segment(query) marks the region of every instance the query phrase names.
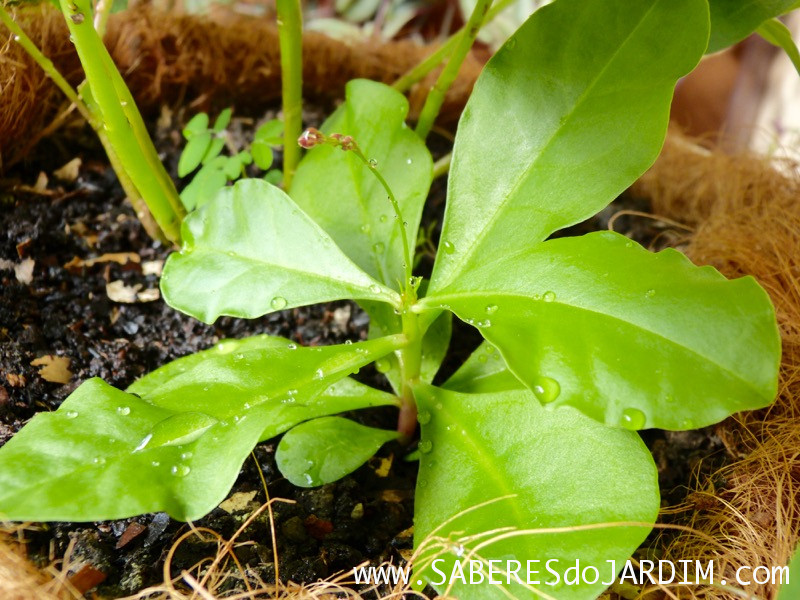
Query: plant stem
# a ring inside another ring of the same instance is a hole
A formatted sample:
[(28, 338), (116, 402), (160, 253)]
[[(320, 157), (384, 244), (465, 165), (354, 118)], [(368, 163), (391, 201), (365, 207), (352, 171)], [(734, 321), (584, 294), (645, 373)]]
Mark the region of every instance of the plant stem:
[(430, 91), (421, 112), (415, 131), (423, 140), (427, 137), (441, 108), (447, 91), (456, 77), (460, 68), (476, 37), (491, 5), (492, 0), (477, 0), (475, 7), (467, 23), (460, 33), (458, 39), (445, 67), (440, 74), (435, 84)]
[(91, 102), (98, 107), (92, 113), (98, 115), (104, 133), (118, 163), (118, 172), (123, 171), (146, 204), (167, 239), (175, 243), (180, 242), (180, 224), (185, 212), (174, 185), (160, 160), (131, 94), (92, 23), (91, 16), (92, 12), (89, 0), (72, 0), (61, 3), (64, 16), (86, 75)]
[(113, 0), (98, 0), (96, 7), (96, 12), (94, 20), (94, 27), (101, 39), (104, 37), (106, 30), (107, 24), (113, 5)]
[[(394, 82), (391, 86), (398, 91), (405, 92), (413, 85), (421, 80), (440, 64), (444, 60), (449, 56), (458, 42), (462, 33), (467, 29), (466, 25), (450, 36), (437, 50), (436, 50), (422, 61)], [(481, 24), (482, 27), (489, 23), (501, 12), (517, 1), (515, 0), (498, 0), (498, 2), (492, 6), (486, 14)]]
[(433, 178), (436, 179), (448, 173), (451, 164), (452, 156), (452, 151), (443, 156), (434, 163), (433, 168)]
[(416, 290), (410, 285), (403, 295), (403, 307), (401, 315), (403, 332), (408, 340), (408, 344), (397, 352), (400, 365), (402, 386), (400, 399), (401, 405), (398, 417), (397, 431), (401, 434), (401, 441), (408, 442), (416, 431), (417, 421), (417, 408), (413, 392), (413, 385), (419, 381), (421, 366), (423, 332), (419, 322), (419, 315), (410, 309), (416, 302)]
[(284, 189), (289, 190), (300, 158), (300, 147), (296, 144), (302, 130), (302, 14), (299, 0), (276, 0), (277, 18), (280, 52), (282, 87), (282, 104), (284, 120), (284, 134), (283, 161)]

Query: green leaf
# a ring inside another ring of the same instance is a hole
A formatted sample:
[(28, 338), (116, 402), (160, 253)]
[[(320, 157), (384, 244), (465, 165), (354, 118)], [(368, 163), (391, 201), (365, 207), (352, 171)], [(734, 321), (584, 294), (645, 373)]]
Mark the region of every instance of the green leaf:
[(470, 356), (456, 372), (441, 386), (445, 389), (465, 393), (486, 393), (525, 389), (525, 387), (508, 368), (501, 354), (491, 343), (484, 341)]
[(740, 41), (757, 30), (761, 24), (768, 20), (786, 13), (796, 7), (796, 0), (709, 0), (711, 20), (711, 33), (707, 52), (712, 53), (723, 49)]
[(283, 436), (276, 450), (275, 457), (277, 465), (282, 474), (294, 485), (301, 487), (314, 487), (336, 481), (360, 467), (385, 443), (398, 437), (398, 432), (367, 427), (341, 417), (322, 417), (297, 425)]
[(267, 143), (259, 141), (254, 141), (250, 148), (254, 162), (259, 169), (266, 170), (270, 168), (273, 162), (273, 155), (272, 148)]
[(597, 232), (580, 237), (554, 239), (463, 275), (453, 285), (422, 301), (425, 306), (451, 309), (463, 320), (480, 328), (482, 335), (500, 350), (511, 371), (545, 402), (571, 405), (605, 424), (635, 428), (691, 429), (717, 422), (734, 412), (765, 407), (775, 398), (781, 346), (773, 308), (765, 291), (750, 277), (729, 281), (711, 267), (695, 267), (683, 254), (671, 249), (654, 254), (622, 236), (611, 232)]
[[(302, 160), (295, 175), (290, 192), (292, 197), (334, 240), (351, 259), (371, 276), (388, 285), (394, 286), (403, 279), (403, 256), (399, 225), (383, 188), (369, 168), (355, 154), (326, 145), (311, 149)], [(383, 84), (364, 80), (354, 80), (346, 85), (346, 101), (320, 128), (326, 133), (340, 133), (353, 136), (366, 157), (377, 161), (377, 169), (387, 181), (400, 206), (410, 244), (416, 240), (423, 205), (428, 193), (432, 177), (432, 158), (424, 144), (404, 123), (408, 110), (408, 103), (403, 95)]]
[(223, 171), (229, 180), (235, 180), (242, 176), (243, 164), (242, 160), (239, 155), (237, 155), (228, 158), (223, 169)]
[(254, 136), (254, 141), (260, 141), (272, 145), (278, 145), (282, 144), (282, 137), (284, 125), (283, 121), (277, 119), (273, 119), (266, 122), (258, 128)]
[(192, 211), (207, 204), (213, 198), (226, 186), (227, 179), (220, 162), (224, 163), (228, 159), (219, 156), (213, 159), (202, 167), (194, 176), (189, 184), (180, 192), (180, 199), (187, 211)]
[(279, 169), (270, 169), (264, 176), (264, 180), (269, 183), (273, 185), (278, 186), (282, 184), (283, 176), (283, 172)]
[(213, 126), (213, 131), (217, 133), (223, 132), (228, 126), (231, 120), (232, 114), (232, 108), (226, 108), (217, 117)]
[(399, 295), (369, 277), (347, 258), (324, 231), (296, 206), (287, 195), (277, 188), (257, 179), (246, 179), (224, 189), (207, 205), (189, 215), (182, 224), (183, 249), (168, 258), (161, 281), (162, 294), (169, 305), (210, 324), (221, 315), (252, 318), (274, 311), (309, 304), (349, 298), (375, 300), (400, 305)]
[[(343, 378), (382, 355), (396, 349), (403, 340), (397, 336), (358, 344), (315, 348), (297, 348), (287, 342), (261, 338), (223, 342), (223, 347), (173, 362), (134, 384), (126, 394), (95, 378), (84, 383), (55, 412), (38, 414), (0, 450), (0, 515), (11, 520), (52, 520), (85, 521), (122, 518), (147, 512), (166, 511), (179, 520), (194, 520), (212, 510), (227, 495), (245, 459), (259, 439), (270, 438), (305, 420), (349, 410), (396, 402), (391, 396), (360, 392)], [(343, 389), (328, 393), (332, 385)]]
[(223, 149), (225, 145), (225, 140), (221, 138), (213, 138), (211, 142), (207, 151), (202, 160), (202, 164), (206, 164), (216, 158), (220, 154)]
[(208, 132), (204, 132), (192, 136), (188, 141), (186, 146), (180, 156), (178, 166), (178, 176), (183, 177), (199, 166), (211, 147), (212, 141), (212, 135)]
[(789, 564), (789, 573), (787, 579), (782, 581), (782, 585), (779, 589), (778, 600), (795, 600), (800, 597), (800, 546), (795, 549), (794, 556)]
[(561, 0), (537, 10), (489, 62), (478, 79), (459, 123), (448, 184), (448, 203), (431, 288), (438, 291), (468, 271), (491, 263), (547, 238), (552, 232), (591, 217), (625, 189), (656, 159), (665, 135), (673, 90), (677, 79), (692, 69), (704, 51), (709, 31), (706, 0)]
[(779, 19), (770, 19), (761, 24), (757, 29), (757, 33), (768, 42), (784, 50), (800, 75), (800, 51), (792, 38), (791, 32)]
[[(541, 597), (518, 585), (456, 585), (447, 594), (438, 573), (421, 565), (438, 553), (437, 569), (450, 576), (457, 560), (496, 560), (494, 580), (506, 580), (496, 569), (505, 569), (508, 559), (521, 562), (520, 577), (525, 581), (530, 566), (538, 590), (560, 600), (588, 600), (596, 598), (605, 587), (602, 583), (563, 585), (563, 572), (579, 559), (582, 570), (591, 565), (600, 570), (600, 581), (609, 581), (616, 573), (606, 561), (616, 561), (618, 569), (645, 538), (656, 518), (660, 502), (656, 468), (649, 452), (635, 432), (608, 428), (568, 407), (549, 410), (540, 406), (529, 390), (468, 395), (420, 385), (415, 391), (421, 414), (429, 413), (422, 425), (420, 466), (415, 499), (415, 547), (423, 547), (414, 577), (432, 582), (439, 593), (462, 600)], [(556, 577), (545, 569), (548, 564), (562, 579), (560, 586), (546, 585)], [(463, 567), (469, 580), (469, 562)]]
[(195, 136), (208, 131), (209, 117), (207, 113), (199, 113), (194, 115), (186, 125), (182, 131), (184, 138), (188, 140)]

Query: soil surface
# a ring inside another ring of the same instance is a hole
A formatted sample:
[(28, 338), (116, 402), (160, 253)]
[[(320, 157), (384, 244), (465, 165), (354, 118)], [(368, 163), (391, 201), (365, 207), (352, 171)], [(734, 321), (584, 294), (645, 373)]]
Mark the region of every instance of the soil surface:
[[(74, 145), (55, 148), (38, 165), (15, 174), (31, 186), (40, 168), (49, 171), (79, 154), (83, 161), (76, 179), (62, 182), (52, 176), (44, 193), (3, 191), (0, 211), (0, 446), (37, 412), (53, 410), (84, 380), (97, 376), (122, 389), (142, 375), (174, 359), (207, 348), (221, 340), (263, 333), (284, 336), (304, 345), (324, 345), (366, 339), (368, 318), (354, 303), (342, 302), (285, 311), (250, 321), (222, 318), (209, 327), (166, 306), (153, 292), (158, 289), (158, 267), (171, 250), (147, 238), (111, 171), (94, 146)], [(274, 463), (275, 442), (258, 445), (254, 460), (246, 460), (232, 493), (249, 493), (240, 509), (229, 512), (220, 507), (195, 524), (229, 538), (265, 499), (259, 469), (263, 472), (271, 497), (293, 501), (274, 503), (274, 526), (281, 579), (308, 583), (349, 569), (363, 561), (402, 563), (410, 550), (416, 464), (402, 460), (408, 450), (389, 443), (372, 461), (339, 482), (313, 489), (297, 489), (282, 478)], [(31, 558), (43, 565), (64, 555), (71, 543), (72, 559), (100, 573), (99, 595), (118, 598), (162, 581), (162, 564), (172, 544), (189, 528), (161, 513), (102, 523), (53, 523), (29, 534)], [(644, 433), (658, 463), (665, 499), (687, 482), (695, 463), (721, 446), (709, 431), (674, 433), (652, 431)], [(275, 561), (269, 516), (265, 511), (238, 537), (237, 557), (252, 581), (273, 582)], [(218, 543), (192, 536), (179, 546), (172, 560), (173, 577), (216, 553)], [(647, 245), (665, 243), (665, 226), (648, 219), (622, 217), (614, 227)], [(439, 377), (449, 375), (481, 340), (475, 330), (461, 323), (456, 326), (449, 356)], [(623, 197), (593, 220), (570, 229), (571, 234), (607, 227), (609, 217), (621, 209), (647, 210), (646, 203)], [(434, 242), (442, 216), (445, 179), (435, 182), (424, 222), (434, 223)], [(396, 411), (377, 409), (352, 415), (369, 425), (394, 428)], [(128, 304), (110, 299), (107, 286), (132, 288), (145, 295)], [(161, 134), (159, 148), (169, 152), (168, 162), (174, 169), (176, 140), (174, 131)], [(364, 382), (386, 389), (383, 377), (368, 367), (358, 375)], [(61, 357), (55, 374), (31, 363), (45, 356)], [(243, 586), (235, 577), (217, 590)], [(419, 272), (430, 271), (430, 260), (425, 259)], [(93, 264), (85, 261), (106, 256)]]

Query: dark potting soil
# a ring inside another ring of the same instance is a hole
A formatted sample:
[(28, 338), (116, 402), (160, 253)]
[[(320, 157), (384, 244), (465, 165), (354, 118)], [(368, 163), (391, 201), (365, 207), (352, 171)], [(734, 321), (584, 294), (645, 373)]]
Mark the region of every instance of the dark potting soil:
[[(37, 412), (54, 410), (80, 383), (94, 376), (120, 388), (171, 360), (209, 347), (221, 340), (263, 333), (287, 337), (305, 345), (325, 345), (366, 339), (368, 318), (354, 303), (340, 302), (280, 312), (255, 320), (220, 319), (211, 327), (167, 307), (161, 299), (123, 303), (108, 298), (107, 286), (125, 286), (143, 292), (158, 290), (157, 267), (171, 251), (147, 237), (127, 203), (114, 175), (94, 150), (86, 150), (77, 181), (50, 184), (48, 195), (3, 191), (0, 219), (0, 446)], [(347, 570), (363, 561), (403, 563), (410, 547), (416, 465), (402, 460), (408, 450), (389, 443), (370, 462), (339, 482), (313, 489), (297, 489), (281, 477), (274, 463), (274, 441), (257, 446), (254, 460), (246, 460), (232, 492), (247, 500), (237, 509), (218, 508), (194, 524), (230, 538), (265, 497), (259, 471), (263, 472), (271, 497), (291, 500), (273, 503), (277, 550), (281, 579), (307, 583)], [(189, 528), (161, 513), (102, 523), (51, 523), (27, 534), (31, 558), (42, 565), (62, 556), (73, 542), (71, 557), (102, 573), (98, 594), (115, 598), (161, 582), (163, 561), (175, 540)], [(645, 437), (655, 454), (665, 499), (687, 481), (694, 462), (718, 449), (720, 443), (706, 431), (677, 434), (646, 432)], [(264, 511), (236, 541), (250, 543), (237, 548), (236, 555), (252, 580), (274, 581), (274, 560), (270, 516)], [(178, 548), (172, 560), (172, 576), (217, 553), (217, 541), (190, 536)], [(476, 330), (456, 322), (451, 350), (438, 379), (452, 373), (481, 340)], [(664, 229), (653, 221), (624, 217), (616, 228), (647, 245), (655, 239), (663, 240)], [(621, 209), (647, 210), (646, 202), (624, 197), (590, 221), (570, 229), (570, 235), (607, 227), (609, 217)], [(71, 375), (67, 383), (56, 383), (33, 361), (48, 354), (66, 358)], [(445, 178), (435, 181), (423, 223), (442, 223)], [(350, 415), (372, 426), (394, 428), (397, 414), (392, 409), (375, 409)], [(80, 260), (127, 252), (137, 258), (124, 264), (110, 260), (80, 266)], [(358, 377), (367, 383), (385, 388), (384, 378), (368, 367)], [(34, 262), (31, 279), (13, 269), (25, 260)], [(420, 267), (421, 274), (430, 270), (429, 258)], [(173, 134), (171, 144), (162, 139), (161, 147), (178, 145)], [(28, 181), (36, 172), (21, 172)], [(232, 578), (226, 586), (243, 585)], [(167, 160), (173, 167), (177, 159), (174, 154)]]

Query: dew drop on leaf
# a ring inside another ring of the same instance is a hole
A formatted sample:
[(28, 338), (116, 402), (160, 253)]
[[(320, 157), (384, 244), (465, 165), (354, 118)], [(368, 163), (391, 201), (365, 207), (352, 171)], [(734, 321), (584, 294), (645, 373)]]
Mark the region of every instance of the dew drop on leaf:
[(160, 462), (158, 461), (152, 461), (151, 464), (151, 466), (156, 467), (160, 466)]
[(188, 451), (181, 454), (181, 459), (183, 460), (187, 460), (191, 458), (192, 458), (193, 454), (192, 452)]
[(182, 465), (173, 465), (170, 471), (172, 475), (179, 477), (184, 477), (190, 473), (191, 469), (189, 466), (180, 464)]
[(291, 350), (295, 350), (297, 347), (297, 345), (293, 343), (289, 343), (287, 346), (287, 349)]
[(369, 288), (372, 293), (379, 294), (381, 290), (379, 286), (375, 284), (371, 284)]
[(486, 306), (485, 311), (488, 314), (493, 314), (497, 311), (498, 307), (497, 305), (493, 304)]
[(638, 430), (643, 428), (646, 422), (646, 416), (641, 410), (634, 408), (628, 408), (623, 411), (621, 420), (621, 424), (624, 428), (632, 430)]
[(373, 250), (376, 254), (380, 254), (384, 253), (385, 249), (385, 245), (381, 242), (377, 243), (373, 245)]
[(556, 380), (548, 377), (540, 377), (533, 387), (533, 391), (536, 397), (544, 404), (550, 403), (556, 400), (560, 394), (561, 390), (560, 385)]
[(380, 214), (379, 220), (381, 223), (385, 223), (388, 219), (387, 215), (383, 214), (381, 216)]
[(317, 369), (314, 375), (313, 379), (318, 380), (322, 379), (324, 376), (324, 371), (321, 369)]
[(455, 250), (455, 247), (452, 242), (446, 241), (443, 244), (443, 248), (446, 254), (453, 254)]
[(69, 410), (64, 412), (64, 416), (68, 419), (73, 419), (77, 417), (79, 413), (73, 410)]
[(651, 298), (654, 297), (655, 293), (656, 293), (654, 289), (650, 289), (646, 291), (645, 295), (647, 298)]
[(381, 358), (375, 362), (376, 370), (380, 373), (386, 373), (390, 370), (391, 366), (389, 360), (385, 358)]
[(177, 414), (161, 421), (155, 425), (150, 433), (136, 449), (140, 450), (149, 445), (154, 446), (165, 446), (187, 444), (197, 439), (205, 433), (205, 431), (217, 423), (216, 419), (204, 413), (191, 412)]
[(106, 459), (103, 457), (96, 457), (93, 459), (93, 463), (96, 464), (101, 465), (106, 463)]
[(552, 302), (554, 301), (556, 297), (555, 293), (551, 291), (548, 291), (543, 294), (542, 299), (546, 302)]
[(418, 413), (417, 419), (419, 423), (424, 425), (430, 422), (431, 420), (431, 413), (428, 411), (422, 411)]
[(130, 414), (131, 410), (130, 407), (124, 406), (120, 406), (118, 407), (117, 408), (117, 413), (122, 416), (126, 416)]
[(370, 225), (368, 224), (362, 224), (360, 227), (360, 231), (365, 234), (368, 234), (370, 231)]
[(287, 306), (287, 300), (281, 296), (277, 296), (272, 299), (270, 304), (272, 309), (277, 310), (281, 310)]
[(419, 442), (418, 448), (421, 453), (427, 454), (432, 451), (433, 445), (430, 440), (423, 440)]

